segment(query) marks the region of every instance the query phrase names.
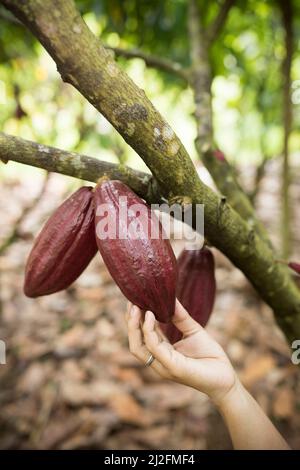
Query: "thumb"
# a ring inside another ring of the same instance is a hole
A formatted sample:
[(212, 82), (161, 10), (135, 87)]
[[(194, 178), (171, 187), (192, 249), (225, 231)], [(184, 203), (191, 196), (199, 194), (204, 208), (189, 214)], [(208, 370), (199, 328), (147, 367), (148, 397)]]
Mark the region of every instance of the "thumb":
[(182, 332), (184, 336), (189, 336), (193, 334), (204, 330), (199, 323), (195, 321), (181, 304), (178, 299), (176, 299), (175, 312), (172, 318), (172, 323)]

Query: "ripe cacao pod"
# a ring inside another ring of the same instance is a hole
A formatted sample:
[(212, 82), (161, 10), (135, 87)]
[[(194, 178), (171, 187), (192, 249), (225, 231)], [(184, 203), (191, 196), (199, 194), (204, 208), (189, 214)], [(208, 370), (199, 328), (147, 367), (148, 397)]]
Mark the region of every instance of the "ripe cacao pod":
[(93, 195), (91, 187), (82, 187), (64, 201), (49, 219), (36, 239), (26, 264), (25, 273), (24, 293), (29, 297), (36, 297), (51, 294), (66, 288), (74, 282), (87, 266), (96, 253), (97, 248), (94, 230), (94, 218)]
[(300, 275), (300, 264), (295, 262), (289, 262), (288, 265), (293, 271)]
[[(206, 247), (195, 250), (188, 250), (184, 249), (177, 260), (178, 268), (177, 298), (192, 317), (195, 320), (204, 328), (207, 324), (213, 308), (215, 297), (216, 285), (213, 253)], [(182, 338), (182, 333), (178, 330), (174, 324), (170, 322), (161, 326), (162, 330), (172, 344), (178, 341)]]
[[(96, 240), (101, 255), (112, 277), (127, 299), (143, 310), (151, 310), (160, 322), (167, 322), (174, 313), (176, 290), (177, 272), (176, 259), (169, 241), (163, 237), (163, 229), (157, 217), (147, 204), (122, 182), (115, 180), (104, 180), (97, 185), (94, 192), (95, 210)], [(115, 233), (111, 232), (106, 236), (99, 232), (105, 219), (103, 218), (105, 206), (115, 228)], [(153, 229), (157, 237), (150, 236)]]

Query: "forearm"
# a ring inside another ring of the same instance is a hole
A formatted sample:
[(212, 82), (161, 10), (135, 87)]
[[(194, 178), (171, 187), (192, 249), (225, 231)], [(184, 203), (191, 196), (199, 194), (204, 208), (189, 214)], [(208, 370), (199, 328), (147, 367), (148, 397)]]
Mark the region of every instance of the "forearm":
[(246, 390), (239, 381), (233, 389), (222, 399), (215, 403), (224, 419), (228, 429), (235, 449), (261, 450), (274, 449), (288, 450), (289, 446), (251, 395)]
[(147, 311), (143, 320), (143, 313), (138, 307), (130, 306), (127, 316), (128, 325), (130, 350), (143, 364), (147, 363), (150, 354), (155, 358), (150, 366), (166, 379), (174, 380), (207, 394), (215, 403), (224, 419), (230, 433), (235, 449), (261, 450), (274, 449), (288, 450), (289, 447), (255, 400), (250, 395), (240, 383), (228, 358), (222, 348), (208, 334), (188, 313), (177, 300), (173, 320), (174, 325), (180, 330), (184, 338), (172, 346), (159, 332), (153, 313)]

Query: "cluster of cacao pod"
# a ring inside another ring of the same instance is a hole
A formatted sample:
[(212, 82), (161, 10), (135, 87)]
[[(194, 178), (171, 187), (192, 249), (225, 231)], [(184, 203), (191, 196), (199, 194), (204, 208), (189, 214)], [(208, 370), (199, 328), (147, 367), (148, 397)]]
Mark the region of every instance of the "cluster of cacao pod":
[[(61, 205), (49, 219), (36, 239), (26, 264), (24, 290), (25, 294), (31, 298), (50, 294), (67, 288), (77, 279), (95, 255), (98, 248), (111, 275), (125, 296), (134, 304), (144, 310), (151, 310), (159, 321), (164, 325), (163, 330), (173, 344), (182, 336), (170, 320), (174, 313), (176, 295), (184, 306), (197, 321), (205, 327), (212, 310), (215, 294), (214, 261), (211, 251), (206, 247), (199, 250), (183, 251), (177, 262), (169, 241), (165, 238), (161, 224), (149, 206), (121, 181), (102, 179), (94, 189), (90, 187), (83, 187), (78, 190)], [(104, 216), (107, 212), (114, 217), (115, 228), (115, 236), (103, 233), (103, 222), (108, 223)], [(135, 211), (127, 210), (125, 221), (122, 203), (125, 197), (128, 207), (138, 206), (144, 217), (137, 218)], [(155, 238), (150, 235), (156, 233)]]

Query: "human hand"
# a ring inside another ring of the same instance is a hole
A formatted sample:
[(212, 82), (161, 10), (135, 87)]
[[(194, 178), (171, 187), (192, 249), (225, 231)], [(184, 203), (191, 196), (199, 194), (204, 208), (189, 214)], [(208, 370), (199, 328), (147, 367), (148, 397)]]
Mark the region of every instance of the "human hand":
[(171, 322), (183, 333), (183, 338), (172, 346), (161, 331), (158, 324), (152, 312), (147, 311), (143, 319), (143, 313), (139, 308), (129, 303), (126, 316), (128, 324), (129, 341), (130, 351), (145, 365), (151, 353), (155, 359), (150, 366), (163, 377), (192, 387), (206, 394), (218, 405), (237, 386), (238, 382), (236, 375), (226, 354), (219, 344), (194, 320), (177, 300), (174, 315)]

